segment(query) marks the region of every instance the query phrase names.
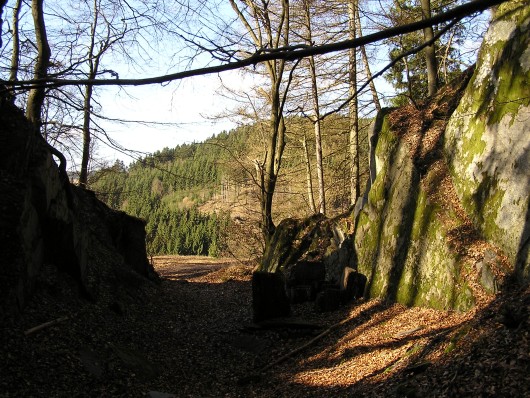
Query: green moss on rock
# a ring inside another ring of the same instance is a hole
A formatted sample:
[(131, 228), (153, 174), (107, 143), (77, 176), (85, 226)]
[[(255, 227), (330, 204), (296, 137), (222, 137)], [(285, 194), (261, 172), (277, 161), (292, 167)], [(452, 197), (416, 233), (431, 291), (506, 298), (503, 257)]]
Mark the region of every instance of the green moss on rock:
[(460, 262), (447, 246), (444, 229), (437, 217), (439, 208), (428, 200), (428, 195), (421, 187), (419, 174), (409, 155), (409, 149), (406, 143), (399, 140), (389, 128), (389, 123), (383, 123), (384, 130), (380, 132), (377, 147), (378, 156), (386, 161), (378, 166), (378, 173), (368, 196), (368, 202), (359, 214), (355, 237), (355, 243), (358, 259), (359, 271), (368, 277), (367, 294), (372, 297), (379, 297), (409, 305), (417, 305), (443, 309), (456, 308), (469, 309), (473, 301), (454, 300), (456, 296), (468, 297), (457, 288), (464, 284), (459, 281)]
[(530, 235), (529, 216), (530, 177), (528, 173), (530, 166), (530, 80), (530, 6), (524, 1), (513, 1), (502, 4), (497, 10), (480, 51), (476, 71), (458, 108), (452, 116), (445, 134), (445, 148), (455, 186), (464, 208), (469, 214), (475, 225), (486, 238), (497, 243), (503, 250), (519, 273), (522, 280), (526, 280), (530, 261), (528, 248)]

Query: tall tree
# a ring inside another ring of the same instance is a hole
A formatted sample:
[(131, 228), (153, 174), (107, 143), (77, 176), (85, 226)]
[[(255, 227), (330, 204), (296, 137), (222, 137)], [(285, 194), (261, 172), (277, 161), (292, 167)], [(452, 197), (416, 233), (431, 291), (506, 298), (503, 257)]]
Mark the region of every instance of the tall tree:
[[(13, 9), (12, 22), (12, 51), (10, 69), (9, 77), (9, 81), (14, 82), (18, 80), (18, 74), (20, 59), (20, 37), (19, 32), (20, 12), (22, 4), (22, 0), (16, 0), (15, 5)], [(12, 91), (9, 96), (9, 98), (14, 104), (15, 98), (15, 93)]]
[[(354, 206), (360, 194), (360, 171), (359, 148), (359, 126), (357, 88), (357, 49), (353, 48), (349, 50), (349, 74), (350, 96), (351, 98), (349, 107), (350, 125), (349, 144), (351, 161), (350, 188), (350, 204)], [(349, 33), (350, 40), (355, 40), (357, 33), (357, 20), (356, 15), (358, 8), (357, 0), (349, 0), (348, 7)]]
[(13, 9), (12, 26), (12, 53), (10, 70), (9, 81), (16, 81), (18, 78), (18, 74), (20, 58), (20, 49), (19, 20), (20, 12), (22, 4), (22, 0), (17, 0)]
[[(108, 18), (105, 14), (101, 0), (94, 0), (92, 4), (92, 12), (93, 18), (91, 23), (87, 56), (88, 70), (86, 74), (88, 79), (95, 79), (100, 72), (100, 67), (103, 56), (117, 43), (121, 41), (125, 36), (128, 30), (127, 25), (124, 23), (122, 29), (117, 28), (113, 17)], [(91, 156), (91, 146), (92, 134), (91, 127), (93, 114), (92, 107), (92, 103), (94, 92), (94, 87), (90, 84), (86, 84), (83, 95), (84, 99), (83, 104), (83, 122), (82, 131), (83, 139), (81, 165), (79, 177), (79, 183), (82, 187), (87, 185), (89, 168), (88, 167)], [(110, 9), (111, 14), (116, 14), (114, 9)]]
[[(90, 158), (90, 153), (91, 133), (90, 128), (92, 111), (91, 106), (93, 91), (93, 86), (88, 83), (85, 87), (84, 95), (83, 114), (83, 129), (82, 127), (83, 141), (81, 167), (79, 177), (79, 185), (86, 188), (88, 176), (88, 166)], [(90, 79), (94, 79), (97, 75), (101, 57), (104, 51), (105, 45), (98, 52), (96, 49), (96, 34), (98, 27), (100, 8), (100, 3), (98, 0), (94, 0), (93, 5), (93, 19), (90, 31), (90, 40), (87, 57), (89, 70), (87, 76)]]
[[(31, 9), (32, 7), (32, 15), (34, 23), (36, 41), (36, 45), (38, 50), (37, 59), (34, 69), (34, 80), (45, 79), (48, 75), (48, 70), (51, 53), (50, 47), (48, 41), (45, 22), (43, 6), (44, 0), (32, 0)], [(42, 124), (41, 115), (43, 105), (46, 93), (45, 87), (38, 85), (30, 90), (28, 97), (26, 109), (26, 116), (33, 124), (39, 130)]]
[[(317, 74), (315, 60), (314, 56), (308, 57), (311, 86), (311, 94), (313, 105), (313, 113), (312, 120), (314, 128), (315, 142), (316, 167), (317, 171), (318, 190), (319, 196), (319, 211), (322, 215), (326, 213), (326, 203), (324, 181), (324, 173), (322, 157), (322, 122), (320, 113), (319, 96), (319, 90), (317, 80)], [(312, 45), (313, 41), (312, 31), (311, 8), (312, 0), (302, 0), (306, 30), (305, 34), (305, 38), (307, 45)], [(304, 144), (305, 142), (305, 135), (304, 137)]]
[[(437, 77), (436, 54), (435, 43), (433, 43), (425, 48), (425, 56), (427, 69), (428, 87), (428, 96), (431, 96), (435, 94), (437, 87)], [(420, 0), (421, 2), (422, 19), (427, 19), (431, 18), (431, 0)], [(424, 27), (423, 31), (425, 42), (428, 42), (434, 39), (434, 34), (432, 26), (429, 26), (425, 28)]]
[[(269, 130), (268, 142), (263, 161), (259, 164), (260, 178), (260, 204), (262, 216), (261, 227), (265, 242), (269, 241), (275, 230), (275, 226), (272, 216), (272, 207), (274, 194), (281, 165), (283, 152), (285, 147), (285, 135), (286, 131), (283, 110), (288, 87), (283, 86), (287, 60), (282, 59), (276, 59), (264, 62), (266, 73), (270, 84), (268, 95), (270, 109)], [(229, 0), (234, 11), (250, 37), (256, 48), (260, 51), (273, 51), (280, 48), (289, 46), (290, 20), (290, 10), (288, 0), (282, 0), (273, 4), (268, 1), (260, 1), (245, 0), (237, 3), (233, 0)]]
[(306, 183), (308, 200), (311, 211), (315, 214), (317, 213), (317, 209), (315, 205), (313, 190), (312, 178), (311, 165), (307, 143), (307, 138), (304, 131), (303, 133), (302, 144), (306, 169)]

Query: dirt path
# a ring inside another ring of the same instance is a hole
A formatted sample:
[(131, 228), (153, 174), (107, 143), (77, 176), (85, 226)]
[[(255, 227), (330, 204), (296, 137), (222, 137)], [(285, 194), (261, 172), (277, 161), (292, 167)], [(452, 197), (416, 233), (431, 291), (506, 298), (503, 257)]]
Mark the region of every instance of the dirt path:
[[(147, 285), (112, 307), (88, 304), (64, 287), (60, 297), (70, 297), (69, 305), (60, 304), (50, 292), (40, 292), (20, 320), (1, 326), (0, 397), (144, 397), (149, 391), (163, 392), (178, 397), (214, 397), (441, 396), (476, 396), (483, 383), (488, 383), (489, 392), (481, 396), (524, 396), (529, 390), (527, 378), (530, 361), (528, 323), (524, 322), (516, 329), (504, 327), (497, 317), (500, 302), (495, 301), (476, 314), (459, 314), (393, 305), (388, 307), (377, 301), (354, 303), (332, 313), (316, 314), (311, 304), (298, 305), (293, 308), (295, 315), (322, 325), (322, 330), (258, 330), (251, 328), (251, 267), (226, 260), (161, 257), (155, 259), (155, 266), (163, 279), (160, 285)], [(327, 327), (345, 319), (345, 323), (302, 351), (256, 377), (246, 378), (288, 352), (305, 344)], [(27, 336), (22, 332), (33, 326), (66, 314), (67, 320)], [(513, 296), (512, 300), (529, 300), (527, 291)]]
[[(193, 256), (158, 256), (153, 258), (155, 268), (162, 278), (170, 280), (204, 281), (203, 277), (221, 270), (230, 268), (234, 271), (240, 268), (239, 277), (244, 276), (249, 274), (250, 268), (244, 269), (238, 261), (224, 258), (220, 259), (207, 257)], [(213, 280), (217, 279), (213, 274)], [(227, 273), (226, 277), (229, 277), (229, 273)]]

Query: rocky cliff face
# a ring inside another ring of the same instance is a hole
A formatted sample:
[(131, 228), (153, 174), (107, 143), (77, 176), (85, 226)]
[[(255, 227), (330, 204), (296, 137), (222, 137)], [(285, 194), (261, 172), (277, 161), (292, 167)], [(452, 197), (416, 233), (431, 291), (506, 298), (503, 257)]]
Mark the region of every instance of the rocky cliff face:
[[(530, 242), (530, 47), (530, 6), (525, 1), (510, 1), (498, 7), (483, 43), (476, 68), (469, 70), (426, 102), (397, 109), (385, 109), (376, 118), (370, 138), (370, 179), (367, 193), (352, 212), (353, 234), (345, 237), (352, 229), (346, 220), (326, 220), (316, 217), (304, 221), (286, 220), (280, 224), (265, 253), (259, 271), (280, 272), (288, 276), (299, 260), (318, 259), (326, 268), (326, 281), (334, 281), (347, 265), (367, 277), (365, 295), (405, 304), (466, 311), (499, 290), (506, 276), (516, 274), (524, 284), (530, 280), (529, 250)], [(333, 244), (327, 244), (333, 241), (337, 230), (342, 238)]]
[(133, 288), (147, 278), (156, 278), (155, 274), (146, 257), (144, 223), (121, 212), (114, 211), (95, 198), (94, 194), (70, 184), (64, 172), (58, 168), (46, 143), (34, 130), (20, 110), (5, 101), (0, 101), (0, 207), (0, 319), (21, 310), (36, 288), (50, 270), (67, 274), (78, 282), (80, 293), (92, 300), (103, 299), (113, 301), (120, 294), (120, 290)]
[(530, 6), (524, 1), (510, 1), (500, 6), (484, 40), (480, 53), (476, 71), (462, 100), (452, 117), (446, 132), (444, 145), (456, 190), (464, 208), (481, 234), (489, 240), (495, 241), (508, 257), (521, 279), (530, 280), (529, 256), (530, 234), (529, 200), (530, 196)]
[(451, 246), (451, 238), (466, 222), (465, 216), (460, 218), (458, 204), (453, 193), (441, 146), (445, 125), (469, 79), (470, 70), (464, 78), (445, 88), (434, 98), (417, 109), (413, 106), (384, 111), (383, 122), (373, 135), (376, 176), (368, 193), (367, 201), (357, 216), (355, 235), (355, 246), (358, 259), (358, 271), (368, 277), (368, 295), (375, 297), (380, 297), (410, 305), (421, 305), (439, 308), (456, 308), (464, 310), (473, 305), (473, 292), (468, 282), (461, 275), (462, 268), (467, 266), (460, 253)]
[(476, 69), (468, 84), (466, 78), (447, 87), (418, 109), (407, 107), (386, 112), (380, 125), (373, 135), (376, 176), (368, 194), (368, 200), (356, 219), (355, 242), (359, 271), (368, 276), (367, 294), (411, 305), (424, 305), (438, 308), (466, 310), (484, 295), (496, 291), (504, 276), (516, 271), (521, 280), (528, 281), (529, 264), (530, 128), (530, 7), (521, 1), (512, 1), (499, 7), (484, 41)]

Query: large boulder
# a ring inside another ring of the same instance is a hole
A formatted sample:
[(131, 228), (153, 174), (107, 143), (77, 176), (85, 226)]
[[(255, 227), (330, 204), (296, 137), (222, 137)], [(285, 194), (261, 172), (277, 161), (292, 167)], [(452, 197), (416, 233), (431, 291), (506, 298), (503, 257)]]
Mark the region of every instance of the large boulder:
[[(262, 260), (256, 271), (258, 277), (264, 279), (266, 274), (277, 275), (271, 279), (284, 281), (283, 289), (292, 304), (316, 300), (319, 293), (327, 287), (335, 287), (338, 293), (344, 269), (348, 267), (356, 267), (355, 256), (352, 241), (346, 234), (350, 222), (348, 218), (329, 219), (319, 213), (303, 220), (295, 219), (285, 219), (278, 225), (274, 234), (268, 243)], [(253, 283), (255, 313), (257, 307), (263, 307), (255, 300), (275, 302), (277, 294), (276, 289), (262, 289), (259, 284)]]
[(94, 300), (104, 298), (110, 300), (124, 288), (133, 290), (141, 281), (157, 277), (147, 259), (145, 245), (145, 226), (143, 221), (111, 209), (97, 199), (93, 193), (70, 184), (63, 163), (59, 169), (54, 159), (59, 153), (48, 146), (44, 140), (26, 119), (21, 111), (7, 101), (1, 99), (0, 105), (0, 210), (0, 317), (21, 311), (34, 291), (44, 268), (54, 267), (58, 271), (67, 273), (77, 281), (84, 296)]
[(445, 149), (456, 190), (464, 208), (474, 224), (486, 238), (496, 242), (514, 265), (521, 280), (530, 281), (530, 216), (529, 212), (530, 184), (530, 9), (527, 1), (510, 1), (499, 6), (482, 44), (475, 73), (456, 111), (452, 116), (445, 135)]
[[(324, 281), (329, 282), (334, 282), (338, 284), (343, 270), (347, 266), (356, 267), (352, 241), (347, 237), (348, 220), (344, 218), (329, 219), (322, 215), (318, 214), (302, 220), (289, 218), (281, 221), (266, 248), (261, 262), (257, 270), (265, 272), (282, 272), (287, 280), (305, 279), (303, 274), (313, 272), (318, 273), (322, 265), (325, 272)], [(315, 265), (314, 267), (306, 266), (305, 262)]]

